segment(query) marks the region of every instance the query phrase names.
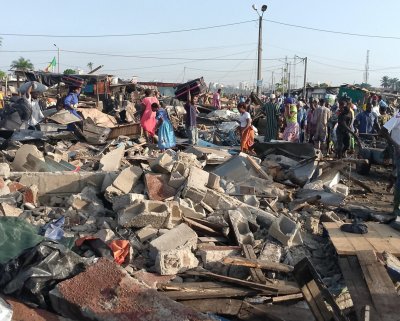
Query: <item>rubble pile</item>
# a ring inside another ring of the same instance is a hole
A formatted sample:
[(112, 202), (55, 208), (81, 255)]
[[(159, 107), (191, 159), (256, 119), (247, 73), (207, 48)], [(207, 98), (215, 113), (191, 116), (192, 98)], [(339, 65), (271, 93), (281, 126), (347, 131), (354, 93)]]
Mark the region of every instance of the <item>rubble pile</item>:
[[(101, 147), (79, 142), (62, 141), (33, 144), (10, 143), (2, 152), (0, 202), (2, 235), (10, 237), (0, 244), (1, 251), (8, 251), (1, 260), (2, 274), (0, 282), (4, 295), (13, 296), (74, 320), (108, 320), (112, 319), (158, 320), (171, 319), (214, 320), (218, 313), (227, 316), (228, 312), (214, 311), (226, 298), (245, 299), (242, 303), (255, 314), (260, 305), (277, 313), (289, 305), (311, 317), (310, 309), (296, 302), (303, 300), (303, 295), (292, 274), (294, 266), (303, 260), (311, 262), (331, 292), (337, 295), (346, 290), (332, 244), (322, 234), (321, 221), (337, 221), (341, 220), (328, 206), (340, 206), (347, 194), (337, 170), (320, 173), (319, 155), (313, 150), (280, 142), (260, 153), (263, 159), (240, 153), (233, 155), (222, 150), (193, 146), (186, 149), (155, 154), (139, 141), (121, 137)], [(34, 291), (35, 275), (25, 275), (31, 269), (54, 275), (38, 282)], [(216, 307), (201, 307), (195, 302), (207, 298), (219, 299)], [(212, 163), (217, 158), (219, 165)]]

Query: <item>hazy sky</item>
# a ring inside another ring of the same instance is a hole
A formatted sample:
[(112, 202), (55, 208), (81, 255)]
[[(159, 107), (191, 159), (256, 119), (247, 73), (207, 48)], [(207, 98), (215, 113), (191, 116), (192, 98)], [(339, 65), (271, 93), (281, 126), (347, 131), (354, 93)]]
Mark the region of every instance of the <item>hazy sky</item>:
[[(263, 18), (280, 22), (316, 28), (355, 33), (399, 37), (398, 17), (400, 10), (400, 1), (394, 0), (369, 1), (361, 0), (338, 0), (331, 2), (312, 0), (270, 0), (263, 2), (256, 0), (227, 0), (173, 1), (158, 0), (148, 1), (122, 1), (114, 0), (78, 1), (20, 0), (15, 8), (10, 1), (3, 4), (0, 33), (63, 35), (93, 35), (146, 33), (196, 28), (254, 20), (259, 18), (251, 6), (254, 2), (259, 8), (264, 2), (269, 7)], [(12, 60), (22, 56), (32, 61), (36, 69), (43, 69), (56, 54), (54, 43), (61, 49), (60, 70), (78, 67), (87, 71), (87, 62), (93, 62), (95, 66), (104, 64), (103, 72), (114, 74), (126, 79), (137, 75), (141, 81), (180, 81), (204, 76), (205, 80), (227, 84), (237, 84), (241, 81), (254, 83), (256, 79), (256, 69), (258, 22), (255, 21), (227, 27), (179, 33), (123, 37), (74, 38), (4, 36), (0, 50), (0, 70), (8, 70)], [(276, 82), (280, 78), (285, 56), (293, 60), (294, 55), (309, 58), (308, 81), (334, 84), (362, 82), (367, 50), (370, 49), (370, 84), (378, 85), (383, 75), (400, 78), (400, 63), (397, 58), (400, 51), (400, 39), (379, 39), (326, 33), (286, 26), (264, 21), (263, 28), (263, 58), (277, 60), (263, 60), (264, 85), (270, 83), (273, 70)], [(295, 74), (298, 86), (302, 86), (303, 62), (297, 61)], [(94, 55), (93, 53), (112, 54), (117, 56)], [(37, 52), (20, 52), (18, 51), (49, 50)], [(78, 51), (91, 54), (66, 52)], [(120, 57), (126, 55), (143, 57)]]

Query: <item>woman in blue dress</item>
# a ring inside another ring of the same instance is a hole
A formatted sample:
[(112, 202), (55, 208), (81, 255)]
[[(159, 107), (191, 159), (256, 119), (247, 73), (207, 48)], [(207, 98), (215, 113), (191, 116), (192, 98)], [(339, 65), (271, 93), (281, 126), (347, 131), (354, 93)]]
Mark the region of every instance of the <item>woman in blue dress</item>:
[(156, 130), (158, 137), (158, 146), (161, 151), (171, 148), (176, 146), (176, 140), (173, 128), (168, 115), (165, 109), (161, 108), (158, 103), (154, 103), (151, 105), (153, 113), (156, 112), (156, 119), (157, 123), (156, 126)]

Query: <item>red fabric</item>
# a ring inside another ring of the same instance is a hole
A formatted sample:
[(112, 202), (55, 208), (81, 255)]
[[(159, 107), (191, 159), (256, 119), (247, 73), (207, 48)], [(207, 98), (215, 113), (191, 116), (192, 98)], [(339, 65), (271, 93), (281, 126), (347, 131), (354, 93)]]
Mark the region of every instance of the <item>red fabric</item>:
[(115, 241), (111, 241), (108, 245), (112, 249), (114, 257), (115, 262), (119, 264), (125, 263), (124, 262), (130, 251), (130, 246), (129, 241), (125, 240), (113, 240)]

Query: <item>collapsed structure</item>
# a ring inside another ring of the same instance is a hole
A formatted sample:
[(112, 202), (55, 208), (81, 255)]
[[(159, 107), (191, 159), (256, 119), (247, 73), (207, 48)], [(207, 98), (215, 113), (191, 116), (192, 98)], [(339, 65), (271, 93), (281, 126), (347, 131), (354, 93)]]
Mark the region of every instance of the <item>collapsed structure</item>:
[[(340, 160), (322, 159), (318, 151), (308, 144), (282, 142), (260, 143), (255, 146), (257, 157), (241, 153), (234, 147), (225, 147), (201, 140), (198, 146), (189, 146), (182, 141), (176, 149), (160, 153), (140, 138), (140, 125), (134, 122), (120, 127), (111, 116), (93, 108), (82, 108), (83, 132), (76, 134), (64, 130), (64, 126), (77, 120), (59, 110), (45, 117), (57, 124), (43, 123), (49, 130), (17, 130), (3, 140), (0, 169), (0, 287), (4, 299), (0, 303), (0, 315), (5, 320), (27, 320), (22, 316), (28, 308), (14, 298), (39, 308), (31, 311), (39, 317), (44, 308), (48, 319), (61, 320), (60, 316), (75, 320), (262, 320), (397, 320), (396, 306), (398, 295), (393, 280), (399, 280), (400, 233), (383, 224), (367, 222), (368, 234), (347, 233), (340, 226), (354, 218), (385, 220), (385, 216), (369, 206), (359, 206), (364, 195), (372, 196), (377, 187), (363, 183), (354, 171), (354, 163), (363, 164), (365, 160), (350, 159)], [(202, 139), (214, 132), (212, 141), (234, 146), (235, 112), (215, 111), (204, 117)], [(179, 119), (178, 106), (171, 106), (171, 113)]]

